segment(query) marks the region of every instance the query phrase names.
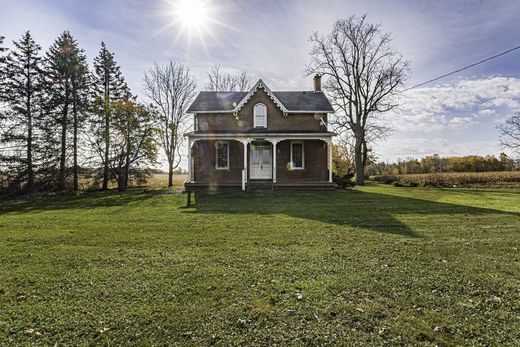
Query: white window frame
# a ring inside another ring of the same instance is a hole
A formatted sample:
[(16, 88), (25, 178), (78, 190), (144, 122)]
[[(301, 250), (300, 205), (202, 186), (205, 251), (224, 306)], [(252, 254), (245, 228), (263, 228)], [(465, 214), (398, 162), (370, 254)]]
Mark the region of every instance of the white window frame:
[[(229, 166), (230, 148), (230, 142), (228, 141), (216, 141), (215, 144), (215, 169), (218, 170), (229, 170)], [(227, 166), (225, 167), (219, 167), (218, 164), (218, 148), (220, 144), (227, 144)]]
[[(304, 141), (291, 141), (290, 144), (290, 165), (292, 170), (304, 170), (305, 168), (305, 150)], [(301, 144), (302, 150), (302, 166), (300, 167), (296, 167), (294, 166), (293, 155), (293, 144)]]
[[(267, 128), (267, 108), (265, 104), (261, 103), (258, 103), (254, 105), (254, 127), (256, 128), (260, 127), (263, 128)], [(257, 107), (260, 107), (258, 106), (263, 106), (263, 108), (265, 111), (264, 117), (265, 121), (265, 123), (261, 125), (258, 123), (257, 118)]]

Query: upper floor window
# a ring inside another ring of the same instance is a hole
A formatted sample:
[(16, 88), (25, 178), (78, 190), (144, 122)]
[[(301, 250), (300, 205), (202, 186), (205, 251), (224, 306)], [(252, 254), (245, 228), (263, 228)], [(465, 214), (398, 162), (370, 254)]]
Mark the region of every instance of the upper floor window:
[(215, 143), (216, 149), (216, 169), (229, 169), (229, 142), (225, 141), (219, 141)]
[(254, 106), (254, 127), (262, 127), (266, 128), (267, 126), (267, 109), (265, 105), (260, 103)]

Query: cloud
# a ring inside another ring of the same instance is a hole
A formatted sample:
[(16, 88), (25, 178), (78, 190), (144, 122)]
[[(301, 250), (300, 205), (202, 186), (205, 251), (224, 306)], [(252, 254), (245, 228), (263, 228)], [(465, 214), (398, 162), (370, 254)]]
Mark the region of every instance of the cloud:
[(472, 127), (490, 118), (502, 120), (507, 116), (520, 111), (520, 78), (497, 76), (492, 76), (487, 78), (475, 79), (463, 79), (457, 80), (452, 83), (443, 84), (431, 87), (425, 87), (412, 90), (403, 94), (400, 100), (400, 108), (392, 116), (391, 124), (399, 131), (412, 131), (428, 133), (437, 132), (457, 128), (467, 128)]

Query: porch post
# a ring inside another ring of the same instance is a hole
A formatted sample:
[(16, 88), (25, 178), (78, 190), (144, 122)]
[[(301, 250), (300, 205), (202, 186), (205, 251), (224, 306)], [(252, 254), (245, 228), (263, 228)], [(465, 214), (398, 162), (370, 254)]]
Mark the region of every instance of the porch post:
[(243, 145), (243, 162), (242, 181), (242, 190), (245, 191), (245, 187), (247, 180), (247, 169), (248, 171), (247, 162), (247, 150), (248, 144), (250, 141), (250, 139), (243, 139), (239, 141), (241, 141)]
[(277, 165), (277, 156), (276, 158), (277, 152), (277, 143), (280, 141), (277, 139), (272, 139), (274, 140), (270, 140), (272, 144), (273, 148), (273, 183), (276, 183)]
[(332, 139), (330, 139), (326, 142), (328, 142), (329, 152), (329, 165), (328, 163), (329, 171), (329, 182), (332, 182), (332, 164), (333, 150)]
[(192, 138), (188, 137), (188, 182), (192, 183), (192, 144), (191, 139)]

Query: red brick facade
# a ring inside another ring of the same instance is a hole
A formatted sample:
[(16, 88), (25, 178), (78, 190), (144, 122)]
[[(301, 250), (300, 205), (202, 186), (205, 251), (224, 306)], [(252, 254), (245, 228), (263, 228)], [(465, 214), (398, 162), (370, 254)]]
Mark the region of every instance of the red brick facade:
[[(304, 162), (305, 164), (303, 169), (291, 169), (290, 162), (290, 139), (277, 143), (276, 173), (277, 183), (289, 183), (323, 181), (327, 181), (328, 177), (327, 160), (327, 145), (324, 141), (316, 140), (310, 140), (298, 141), (304, 143)], [(216, 169), (216, 141), (212, 140), (198, 140), (192, 150), (192, 155), (194, 162), (193, 168), (194, 170), (193, 177), (195, 182), (240, 184), (242, 179), (243, 161), (243, 145), (241, 142), (232, 140), (228, 141), (230, 145), (229, 150), (229, 169)], [(248, 156), (248, 166), (250, 166), (249, 155)], [(248, 172), (248, 180), (251, 179)], [(248, 155), (250, 148), (248, 145)]]

